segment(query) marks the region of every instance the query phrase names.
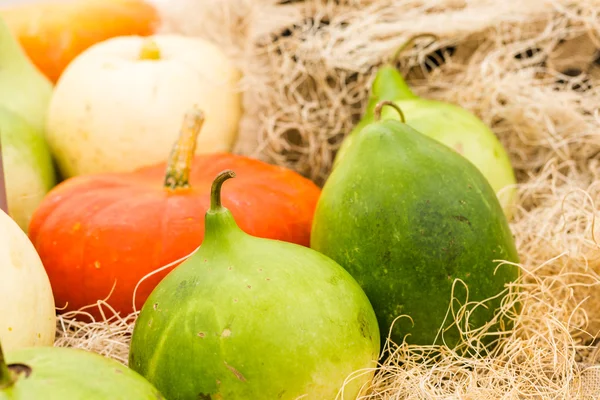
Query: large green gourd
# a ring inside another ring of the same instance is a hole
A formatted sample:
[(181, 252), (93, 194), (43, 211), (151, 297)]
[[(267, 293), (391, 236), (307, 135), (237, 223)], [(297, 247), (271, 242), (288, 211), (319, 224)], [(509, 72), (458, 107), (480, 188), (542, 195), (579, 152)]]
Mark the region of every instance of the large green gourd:
[(379, 355), (380, 337), (375, 314), (364, 292), (347, 271), (327, 257), (309, 248), (290, 243), (250, 236), (239, 228), (229, 210), (221, 205), (220, 194), (221, 186), (226, 179), (233, 177), (233, 171), (225, 171), (214, 180), (211, 197), (211, 206), (205, 216), (205, 236), (198, 250), (169, 274), (155, 289), (144, 304), (134, 329), (130, 349), (129, 366), (149, 380), (170, 400), (236, 400), (334, 399), (352, 372), (368, 368), (348, 384), (341, 399), (356, 399), (362, 387), (370, 381)]
[[(512, 218), (514, 206), (517, 200), (516, 179), (508, 154), (502, 144), (491, 129), (473, 113), (457, 105), (447, 102), (423, 98), (414, 94), (398, 70), (389, 63), (380, 68), (373, 81), (367, 106), (363, 116), (359, 122), (342, 143), (336, 155), (333, 168), (336, 168), (350, 146), (354, 145), (356, 133), (374, 120), (374, 108), (379, 101), (392, 101), (402, 109), (406, 116), (406, 123), (421, 133), (428, 136), (453, 149), (474, 164), (486, 178), (499, 198), (507, 218)], [(396, 53), (392, 59), (418, 38), (430, 36), (437, 39), (437, 35), (421, 34), (410, 38)], [(396, 115), (391, 117), (398, 119)]]
[[(519, 261), (513, 237), (501, 206), (490, 184), (473, 164), (452, 150), (398, 120), (389, 118), (390, 108), (386, 108), (383, 119), (377, 120), (382, 106), (389, 105), (403, 113), (392, 102), (381, 102), (375, 110), (376, 120), (356, 133), (353, 144), (326, 181), (315, 214), (311, 239), (312, 248), (330, 257), (348, 270), (365, 290), (377, 314), (382, 340), (386, 338), (394, 319), (401, 315), (408, 315), (413, 319), (401, 318), (395, 322), (391, 339), (399, 345), (406, 336), (406, 342), (425, 345), (443, 343), (438, 332), (442, 325), (448, 327), (452, 318), (444, 324), (454, 281), (460, 278), (468, 287), (470, 301), (482, 301), (503, 292), (506, 283), (516, 280), (520, 273), (516, 266), (505, 265), (495, 270), (498, 264), (495, 260)], [(470, 327), (480, 327), (492, 318), (502, 300), (500, 296), (480, 307), (469, 317)], [(444, 342), (451, 347), (461, 342), (459, 331), (454, 327), (444, 333)], [(454, 296), (464, 304), (465, 288), (457, 284)]]

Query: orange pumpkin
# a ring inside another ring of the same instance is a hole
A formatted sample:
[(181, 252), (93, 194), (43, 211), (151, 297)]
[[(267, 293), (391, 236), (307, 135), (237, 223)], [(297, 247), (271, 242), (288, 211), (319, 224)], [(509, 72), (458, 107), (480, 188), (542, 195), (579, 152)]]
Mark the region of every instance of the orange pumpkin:
[[(222, 201), (224, 206), (230, 209), (241, 228), (249, 234), (308, 246), (313, 215), (320, 192), (317, 185), (293, 171), (244, 156), (227, 153), (201, 155), (193, 157), (197, 135), (204, 120), (200, 111), (196, 109), (186, 115), (180, 135), (168, 162), (142, 168), (132, 172), (82, 175), (65, 180), (48, 193), (33, 216), (29, 228), (29, 236), (40, 256), (50, 279), (58, 308), (66, 307), (63, 311), (76, 310), (105, 298), (112, 292), (107, 303), (123, 316), (133, 311), (133, 294), (135, 286), (148, 273), (188, 255), (201, 244), (204, 234), (204, 214), (209, 209), (211, 184), (216, 175), (226, 169), (236, 170), (237, 178), (230, 183)], [(136, 309), (139, 310), (154, 287), (175, 265), (141, 282), (136, 294)], [(97, 306), (89, 312), (98, 318)]]
[(160, 23), (160, 16), (154, 6), (143, 0), (62, 0), (58, 1), (42, 0), (44, 2), (16, 5), (0, 10), (1, 15), (32, 61), (54, 84), (66, 66), (81, 52), (96, 43), (117, 36), (134, 35), (147, 36), (155, 33)]

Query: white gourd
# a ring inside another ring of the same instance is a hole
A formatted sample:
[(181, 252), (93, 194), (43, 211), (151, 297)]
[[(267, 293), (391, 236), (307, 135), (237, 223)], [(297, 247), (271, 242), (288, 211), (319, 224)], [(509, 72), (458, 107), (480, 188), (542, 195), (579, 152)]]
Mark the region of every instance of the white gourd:
[(0, 321), (0, 340), (5, 351), (37, 346), (50, 346), (54, 344), (56, 328), (56, 310), (51, 286), (45, 269), (33, 245), (27, 236), (14, 220), (0, 209), (0, 267)]
[(237, 137), (238, 125), (242, 113), (241, 94), (237, 87), (240, 75), (228, 57), (214, 44), (204, 39), (173, 34), (146, 37), (134, 36), (116, 37), (96, 44), (79, 54), (64, 71), (57, 83), (50, 104), (47, 122), (47, 139), (64, 177), (93, 173), (130, 171), (143, 166), (166, 161), (169, 150), (177, 138), (181, 121), (186, 111), (196, 105), (206, 114), (206, 121), (197, 143), (196, 154), (231, 150)]

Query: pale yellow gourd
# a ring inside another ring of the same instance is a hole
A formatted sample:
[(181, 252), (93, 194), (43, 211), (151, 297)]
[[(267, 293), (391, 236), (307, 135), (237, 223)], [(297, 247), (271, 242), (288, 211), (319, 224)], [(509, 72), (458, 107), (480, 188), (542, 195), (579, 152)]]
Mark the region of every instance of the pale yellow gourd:
[(62, 175), (66, 177), (90, 173), (127, 171), (166, 160), (168, 151), (176, 140), (184, 113), (196, 105), (206, 114), (206, 121), (197, 143), (196, 153), (230, 152), (237, 137), (238, 125), (242, 111), (241, 94), (237, 87), (240, 75), (230, 59), (214, 44), (201, 38), (167, 34), (147, 37), (121, 36), (98, 43), (79, 54), (65, 70), (57, 83), (50, 104), (47, 123), (47, 140), (56, 158)]
[(11, 351), (16, 349), (37, 346), (52, 346), (55, 340), (56, 322), (55, 304), (50, 283), (43, 265), (33, 245), (23, 231), (12, 218), (0, 209), (0, 286), (0, 340), (5, 351)]

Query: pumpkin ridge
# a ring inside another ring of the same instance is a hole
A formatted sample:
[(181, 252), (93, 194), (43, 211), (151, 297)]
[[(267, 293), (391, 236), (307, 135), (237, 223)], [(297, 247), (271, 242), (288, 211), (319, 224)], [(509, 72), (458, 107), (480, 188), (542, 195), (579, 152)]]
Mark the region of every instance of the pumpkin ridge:
[[(46, 236), (45, 232), (51, 232), (55, 230), (54, 226), (60, 226), (64, 224), (64, 228), (57, 232), (53, 235), (54, 243), (61, 247), (64, 246), (67, 250), (59, 254), (58, 258), (61, 263), (65, 262), (77, 268), (84, 268), (84, 257), (86, 245), (86, 234), (81, 234), (73, 233), (81, 228), (74, 228), (79, 222), (84, 228), (87, 223), (86, 218), (81, 221), (72, 221), (71, 214), (74, 208), (78, 206), (89, 206), (89, 198), (96, 199), (95, 206), (100, 210), (109, 199), (104, 197), (100, 197), (88, 192), (86, 198), (86, 202), (72, 202), (68, 201), (63, 203), (53, 204), (47, 218), (44, 221), (42, 228), (37, 233), (34, 244), (40, 255), (44, 255), (48, 247), (48, 243), (43, 241), (37, 240)], [(84, 282), (79, 282), (78, 290), (84, 290)], [(61, 308), (69, 305), (67, 304), (57, 304), (57, 307)], [(54, 271), (48, 270), (49, 277), (52, 278)], [(65, 271), (59, 271), (57, 275), (62, 276)], [(64, 223), (69, 220), (69, 225)]]
[[(170, 263), (179, 258), (173, 258), (173, 255), (168, 253), (168, 248), (164, 245), (168, 242), (167, 238), (172, 235), (169, 225), (171, 215), (170, 210), (173, 205), (175, 197), (168, 195), (165, 200), (164, 211), (162, 215), (160, 226), (160, 239), (157, 245), (156, 259), (154, 263), (155, 267), (154, 270)], [(141, 309), (141, 303), (140, 307), (136, 307), (138, 310)], [(173, 265), (169, 270), (175, 267)]]
[[(72, 214), (73, 207), (75, 207), (81, 203), (85, 203), (87, 207), (89, 199), (103, 199), (103, 201), (111, 200), (115, 197), (120, 197), (117, 192), (121, 191), (130, 196), (134, 197), (138, 194), (131, 193), (132, 188), (124, 185), (109, 187), (104, 186), (96, 187), (93, 181), (88, 182), (84, 182), (85, 186), (81, 188), (86, 190), (79, 191), (80, 187), (77, 186), (78, 191), (74, 193), (69, 193), (69, 198), (59, 199), (51, 203), (44, 202), (40, 208), (35, 213), (45, 213), (47, 217), (42, 219), (42, 224), (31, 231), (34, 239), (38, 237), (40, 232), (47, 229), (48, 225), (52, 226), (53, 219), (49, 217), (52, 215), (61, 214), (61, 218), (65, 214), (67, 215)], [(71, 191), (71, 188), (64, 187), (66, 191)], [(53, 199), (49, 195), (47, 199)], [(62, 188), (56, 188), (63, 191)], [(74, 185), (78, 184), (74, 181)]]
[(98, 192), (102, 192), (101, 187), (94, 190), (93, 186), (83, 193), (79, 193), (71, 194), (67, 197), (54, 198), (53, 196), (57, 194), (62, 194), (65, 190), (70, 191), (71, 187), (62, 186), (52, 190), (36, 211), (32, 220), (29, 232), (30, 239), (37, 248), (38, 239), (43, 238), (45, 230), (51, 230), (57, 225), (61, 225), (64, 220), (69, 218), (69, 214), (73, 211), (74, 207), (80, 206), (85, 201), (86, 207), (88, 207), (87, 199), (102, 199)]
[[(156, 210), (161, 208), (161, 201), (157, 201), (153, 193), (145, 193), (147, 194), (135, 197), (135, 207), (131, 199), (125, 198), (120, 198), (87, 219), (87, 224), (88, 228), (85, 234), (85, 238), (82, 245), (83, 249), (83, 257), (79, 264), (81, 268), (90, 268), (97, 262), (96, 257), (97, 253), (96, 248), (103, 247), (103, 244), (96, 246), (93, 240), (95, 235), (102, 237), (102, 232), (109, 229), (113, 237), (128, 231), (134, 231), (130, 237), (140, 240), (142, 240), (154, 237), (153, 230), (147, 229), (140, 232), (134, 227), (123, 225), (116, 225), (111, 222), (114, 215), (125, 214), (127, 208), (135, 209), (137, 214), (142, 209), (151, 209)], [(108, 275), (112, 281), (105, 289), (106, 293), (100, 295), (101, 298), (106, 298), (109, 294), (116, 280), (115, 290), (119, 284), (127, 284), (128, 280), (126, 276), (121, 282), (116, 278), (109, 276), (114, 275), (122, 268), (118, 260), (110, 260), (107, 267), (113, 273)], [(102, 285), (101, 280), (97, 280), (92, 274), (84, 276), (88, 279), (80, 283), (84, 286), (93, 286), (98, 293), (98, 285)], [(152, 253), (156, 255), (156, 248), (151, 246), (144, 251), (146, 255)], [(144, 258), (148, 256), (141, 256), (141, 261), (148, 264)], [(110, 304), (114, 294), (106, 301)], [(147, 214), (156, 215), (156, 212), (146, 212)], [(152, 244), (160, 243), (151, 239)], [(133, 246), (134, 241), (131, 241), (127, 244)], [(102, 265), (95, 268), (102, 268), (106, 265)], [(126, 257), (132, 255), (125, 253)], [(128, 265), (126, 261), (122, 264)], [(135, 251), (135, 246), (131, 251)]]

